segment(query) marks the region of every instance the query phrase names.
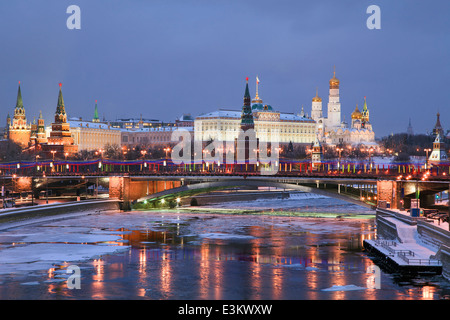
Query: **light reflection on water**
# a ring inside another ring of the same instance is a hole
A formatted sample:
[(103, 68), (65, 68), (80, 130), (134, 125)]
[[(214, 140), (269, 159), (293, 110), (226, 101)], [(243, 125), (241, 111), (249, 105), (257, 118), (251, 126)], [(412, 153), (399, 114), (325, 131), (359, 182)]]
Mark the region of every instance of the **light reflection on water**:
[[(182, 236), (179, 232), (180, 225), (167, 225), (167, 231), (135, 230), (122, 234), (132, 247), (127, 260), (132, 263), (137, 263), (137, 276), (147, 289), (137, 294), (142, 297), (161, 299), (173, 298), (194, 299), (362, 299), (434, 299), (440, 297), (435, 286), (425, 286), (403, 290), (392, 284), (392, 277), (385, 275), (384, 284), (389, 286), (385, 289), (346, 290), (325, 292), (324, 289), (334, 286), (342, 286), (355, 285), (361, 287), (366, 287), (369, 275), (366, 271), (373, 263), (362, 251), (363, 239), (371, 239), (374, 235), (373, 222), (363, 221), (340, 221), (359, 227), (359, 233), (324, 234), (311, 232), (288, 232), (284, 229), (271, 225), (249, 226), (241, 229), (248, 238), (214, 239), (204, 238), (200, 241), (194, 236)], [(319, 223), (330, 223), (325, 220), (315, 219)], [(117, 259), (105, 258), (108, 263)], [(148, 282), (150, 276), (153, 281)]]
[[(371, 289), (368, 284), (370, 274), (366, 272), (374, 263), (363, 251), (362, 246), (364, 239), (372, 239), (375, 235), (374, 220), (300, 218), (284, 217), (205, 215), (184, 215), (182, 220), (174, 213), (147, 213), (137, 212), (128, 214), (128, 220), (133, 214), (138, 218), (145, 214), (148, 219), (156, 221), (143, 227), (127, 228), (105, 228), (112, 233), (121, 235), (124, 241), (117, 241), (115, 245), (130, 245), (129, 250), (116, 254), (101, 256), (85, 262), (75, 263), (82, 267), (82, 285), (80, 290), (68, 290), (65, 281), (46, 282), (56, 280), (68, 264), (47, 270), (39, 286), (24, 286), (25, 279), (5, 281), (0, 288), (0, 299), (18, 298), (29, 299), (67, 298), (74, 299), (187, 299), (311, 299), (436, 299), (448, 297), (449, 290), (439, 278), (421, 279), (403, 279), (382, 271), (380, 289)], [(334, 286), (342, 286), (342, 291), (325, 291)]]

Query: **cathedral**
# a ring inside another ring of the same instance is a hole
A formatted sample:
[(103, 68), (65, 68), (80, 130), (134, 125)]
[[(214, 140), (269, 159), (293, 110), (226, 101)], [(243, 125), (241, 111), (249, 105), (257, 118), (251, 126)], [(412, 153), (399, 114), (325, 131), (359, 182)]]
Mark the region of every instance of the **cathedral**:
[(351, 115), (351, 123), (349, 127), (345, 120), (341, 122), (341, 113), (340, 94), (339, 89), (340, 85), (340, 81), (336, 76), (335, 70), (333, 76), (329, 81), (329, 96), (327, 108), (327, 117), (323, 116), (322, 101), (316, 90), (316, 95), (312, 100), (311, 118), (316, 122), (316, 132), (320, 141), (329, 145), (349, 144), (354, 145), (362, 144), (367, 146), (372, 145), (376, 145), (375, 140), (375, 134), (370, 122), (369, 111), (367, 104), (366, 97), (364, 97), (363, 111), (359, 111), (358, 104)]

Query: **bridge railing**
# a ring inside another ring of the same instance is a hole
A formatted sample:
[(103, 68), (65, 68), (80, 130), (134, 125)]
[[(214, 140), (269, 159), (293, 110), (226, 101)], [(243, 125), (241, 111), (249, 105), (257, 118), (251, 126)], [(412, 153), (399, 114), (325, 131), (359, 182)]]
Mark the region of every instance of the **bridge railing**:
[(445, 180), (449, 180), (450, 174), (450, 169), (448, 165), (433, 166), (424, 171), (424, 165), (418, 164), (390, 164), (378, 165), (362, 162), (341, 162), (331, 161), (313, 165), (310, 161), (281, 159), (275, 163), (274, 171), (268, 172), (268, 166), (260, 163), (245, 164), (209, 162), (202, 161), (185, 164), (174, 164), (170, 159), (122, 161), (107, 159), (94, 159), (96, 160), (79, 161), (65, 160), (23, 161), (4, 163), (0, 163), (0, 175), (6, 176), (15, 175), (97, 175), (122, 174), (145, 175), (149, 174), (172, 175), (180, 174), (185, 175), (271, 175), (317, 177), (328, 177), (332, 176), (365, 178), (384, 177), (403, 179), (421, 180), (431, 178)]

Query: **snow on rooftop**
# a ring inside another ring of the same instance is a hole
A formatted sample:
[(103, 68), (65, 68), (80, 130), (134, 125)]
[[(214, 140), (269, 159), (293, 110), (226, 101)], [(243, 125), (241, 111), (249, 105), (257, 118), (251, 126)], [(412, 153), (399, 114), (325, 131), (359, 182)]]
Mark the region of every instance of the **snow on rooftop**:
[(81, 127), (82, 128), (104, 129), (117, 130), (117, 128), (114, 128), (110, 126), (108, 125), (110, 124), (98, 122), (84, 121), (69, 120), (68, 123), (69, 123), (71, 128)]
[[(240, 119), (241, 117), (241, 111), (224, 109), (220, 109), (218, 110), (206, 113), (200, 115), (195, 119), (214, 118), (233, 118)], [(291, 113), (279, 112), (280, 116), (280, 120), (291, 121), (307, 121), (314, 122), (314, 120)], [(264, 112), (264, 110), (259, 110), (256, 112)], [(270, 110), (270, 112), (275, 112), (271, 110)]]

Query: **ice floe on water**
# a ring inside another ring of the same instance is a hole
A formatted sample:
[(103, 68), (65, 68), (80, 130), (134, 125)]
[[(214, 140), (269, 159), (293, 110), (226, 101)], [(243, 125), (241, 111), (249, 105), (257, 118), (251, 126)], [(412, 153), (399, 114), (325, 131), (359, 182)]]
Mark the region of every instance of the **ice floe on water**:
[(224, 208), (238, 210), (257, 210), (261, 211), (276, 210), (281, 210), (302, 213), (308, 212), (313, 213), (351, 214), (374, 214), (373, 210), (342, 200), (328, 197), (311, 193), (290, 193), (289, 197), (272, 199), (260, 199), (249, 201), (233, 201), (225, 203), (210, 204), (200, 207), (213, 209), (216, 208)]
[(39, 282), (38, 281), (34, 281), (32, 282), (26, 282), (20, 284), (22, 285), (39, 285)]
[(324, 289), (321, 290), (324, 291), (346, 291), (361, 290), (365, 290), (368, 288), (364, 287), (360, 287), (355, 285), (342, 285), (344, 286), (333, 285), (332, 287)]
[(35, 269), (34, 266), (39, 268), (50, 266), (59, 263), (73, 261), (80, 261), (107, 254), (111, 254), (123, 250), (128, 250), (128, 246), (100, 246), (85, 244), (44, 243), (32, 244), (20, 246), (15, 246), (0, 250), (0, 259), (1, 263), (0, 274), (4, 271), (8, 273), (13, 269), (24, 271)]
[(232, 240), (240, 240), (255, 239), (255, 237), (246, 235), (233, 234), (223, 233), (206, 233), (202, 234), (197, 235), (201, 238), (213, 239)]
[[(3, 231), (0, 236), (0, 274), (17, 273), (24, 273), (52, 268), (57, 264), (83, 261), (104, 255), (115, 254), (126, 251), (131, 247), (123, 237), (133, 230), (163, 232), (176, 230), (178, 236), (183, 236), (190, 245), (198, 245), (205, 241), (249, 241), (259, 236), (247, 234), (249, 228), (265, 229), (269, 228), (275, 232), (304, 232), (320, 234), (339, 233), (349, 233), (361, 231), (358, 226), (349, 221), (342, 223), (335, 219), (329, 219), (247, 215), (244, 220), (241, 216), (217, 214), (214, 210), (197, 213), (170, 211), (154, 211), (109, 212), (101, 214), (85, 214), (72, 218), (47, 221), (32, 225), (17, 226)], [(231, 208), (245, 205), (251, 207), (284, 207), (298, 208), (313, 207), (332, 208), (337, 200), (315, 195), (297, 195), (297, 199), (277, 199), (246, 202), (230, 202), (222, 205)], [(340, 210), (348, 211), (352, 204), (342, 203)], [(154, 245), (165, 245), (159, 242)], [(150, 240), (147, 244), (155, 243)], [(312, 267), (306, 270), (313, 271)]]

